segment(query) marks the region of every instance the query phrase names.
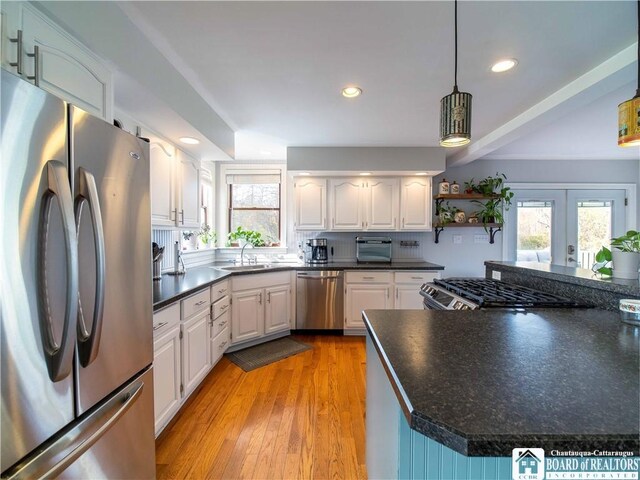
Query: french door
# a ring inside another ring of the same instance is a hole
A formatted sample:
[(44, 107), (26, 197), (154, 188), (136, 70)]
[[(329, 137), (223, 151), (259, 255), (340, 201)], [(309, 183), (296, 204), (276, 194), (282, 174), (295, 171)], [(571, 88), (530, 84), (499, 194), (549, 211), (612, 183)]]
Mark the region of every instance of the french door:
[(586, 268), (591, 268), (596, 253), (603, 245), (608, 246), (612, 237), (625, 233), (625, 189), (594, 190), (582, 189), (557, 189), (523, 190), (513, 189), (514, 195), (512, 206), (506, 216), (506, 260), (530, 261)]

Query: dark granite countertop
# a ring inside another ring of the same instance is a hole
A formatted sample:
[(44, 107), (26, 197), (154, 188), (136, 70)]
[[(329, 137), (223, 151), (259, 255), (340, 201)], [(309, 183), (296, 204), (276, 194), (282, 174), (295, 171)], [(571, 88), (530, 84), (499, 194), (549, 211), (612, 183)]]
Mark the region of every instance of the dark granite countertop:
[(588, 309), (547, 309), (523, 313), (495, 310), (458, 311), (368, 310), (364, 312), (365, 323), (411, 428), (465, 455), (472, 456), (509, 456), (514, 447), (538, 447), (546, 449), (584, 451), (599, 450), (639, 452), (640, 446), (640, 328), (621, 323), (617, 312)]
[(607, 291), (624, 295), (635, 297), (640, 297), (640, 284), (638, 280), (629, 280), (603, 277), (602, 278), (587, 269), (562, 266), (544, 263), (528, 262), (486, 261), (485, 266), (493, 270), (500, 271), (510, 271), (520, 273), (524, 271), (528, 274), (544, 278)]
[(378, 263), (359, 263), (355, 262), (338, 262), (321, 265), (314, 265), (283, 263), (273, 263), (268, 268), (250, 271), (228, 271), (220, 270), (220, 267), (233, 265), (229, 262), (216, 262), (206, 266), (188, 268), (186, 273), (180, 276), (162, 275), (162, 280), (153, 282), (153, 310), (157, 311), (201, 289), (233, 275), (243, 275), (295, 270), (308, 271), (333, 269), (338, 270), (423, 270), (427, 271), (444, 270), (444, 266), (439, 265), (428, 262), (395, 262), (382, 264)]

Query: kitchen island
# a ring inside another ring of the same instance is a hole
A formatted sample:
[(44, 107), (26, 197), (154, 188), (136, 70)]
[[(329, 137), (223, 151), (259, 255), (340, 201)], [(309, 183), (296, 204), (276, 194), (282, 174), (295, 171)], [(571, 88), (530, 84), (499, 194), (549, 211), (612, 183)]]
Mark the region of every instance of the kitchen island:
[(639, 351), (640, 329), (621, 323), (616, 312), (588, 309), (546, 309), (526, 313), (494, 310), (462, 311), (398, 311), (366, 310), (363, 315), (367, 330), (367, 468), (371, 478), (510, 478), (512, 449), (518, 447), (565, 451), (632, 451), (636, 456), (640, 447), (640, 408)]

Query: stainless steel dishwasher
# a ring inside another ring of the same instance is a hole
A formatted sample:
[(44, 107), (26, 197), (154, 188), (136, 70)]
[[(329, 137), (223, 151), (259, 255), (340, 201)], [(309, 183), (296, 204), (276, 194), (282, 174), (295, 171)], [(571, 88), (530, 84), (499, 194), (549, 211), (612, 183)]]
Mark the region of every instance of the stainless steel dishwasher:
[(342, 271), (321, 270), (319, 271), (311, 271), (297, 272), (296, 321), (296, 329), (303, 330), (343, 330), (344, 326), (343, 317), (344, 280)]

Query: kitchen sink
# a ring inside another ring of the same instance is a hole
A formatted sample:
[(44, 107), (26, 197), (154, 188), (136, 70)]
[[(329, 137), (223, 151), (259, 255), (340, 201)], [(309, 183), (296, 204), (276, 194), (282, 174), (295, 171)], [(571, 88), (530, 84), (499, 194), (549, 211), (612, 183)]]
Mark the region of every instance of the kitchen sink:
[(239, 265), (219, 267), (214, 267), (220, 270), (231, 271), (246, 271), (261, 270), (272, 266), (269, 264), (257, 264), (252, 265)]

